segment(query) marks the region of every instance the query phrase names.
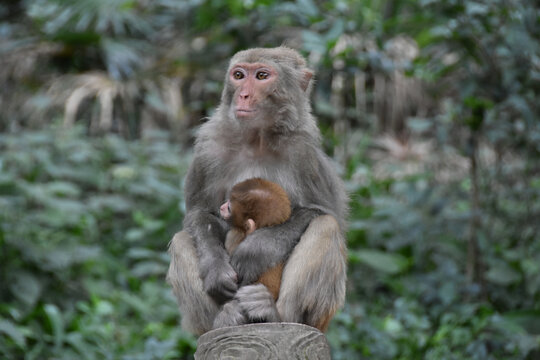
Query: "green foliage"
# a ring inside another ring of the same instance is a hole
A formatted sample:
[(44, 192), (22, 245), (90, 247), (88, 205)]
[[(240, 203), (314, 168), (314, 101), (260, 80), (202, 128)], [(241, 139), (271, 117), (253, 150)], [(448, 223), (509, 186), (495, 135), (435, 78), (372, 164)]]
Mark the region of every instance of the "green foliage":
[[(353, 207), (353, 219), (349, 236), (349, 299), (346, 307), (335, 319), (328, 336), (336, 359), (364, 358), (391, 359), (534, 359), (540, 348), (540, 333), (534, 325), (539, 321), (537, 304), (540, 297), (537, 280), (540, 270), (536, 265), (532, 271), (529, 266), (540, 261), (537, 255), (540, 242), (536, 234), (532, 238), (512, 226), (507, 229), (512, 213), (520, 207), (520, 199), (501, 194), (493, 197), (508, 204), (506, 210), (485, 208), (481, 217), (486, 226), (482, 231), (482, 257), (489, 265), (484, 284), (471, 284), (466, 278), (463, 270), (466, 266), (467, 250), (464, 240), (468, 237), (470, 212), (467, 193), (459, 190), (460, 182), (439, 184), (428, 174), (418, 174), (413, 177), (398, 180), (378, 179), (368, 170), (362, 174), (369, 180), (352, 194), (353, 202), (362, 204)], [(534, 277), (522, 277), (527, 268), (535, 273)], [(511, 309), (529, 309), (518, 316)], [(508, 237), (513, 237), (518, 243), (508, 244)], [(535, 204), (540, 193), (534, 192)]]
[(187, 357), (193, 351), (194, 339), (179, 329), (177, 305), (164, 279), (169, 260), (166, 254), (167, 244), (173, 233), (181, 227), (181, 212), (179, 208), (182, 198), (179, 180), (185, 172), (187, 160), (181, 156), (179, 147), (168, 142), (162, 134), (157, 133), (154, 137), (130, 143), (115, 136), (91, 139), (79, 135), (80, 131), (48, 130), (0, 136), (0, 247), (1, 300), (0, 315), (0, 352), (3, 358), (74, 358), (93, 359), (112, 358), (157, 359)]

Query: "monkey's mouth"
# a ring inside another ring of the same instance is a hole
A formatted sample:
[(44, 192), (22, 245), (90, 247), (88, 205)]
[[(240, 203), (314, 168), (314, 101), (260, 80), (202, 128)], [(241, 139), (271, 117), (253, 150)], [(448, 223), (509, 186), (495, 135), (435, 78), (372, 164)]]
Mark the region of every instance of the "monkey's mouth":
[(236, 115), (239, 117), (248, 117), (255, 113), (255, 111), (254, 109), (238, 108), (236, 110)]

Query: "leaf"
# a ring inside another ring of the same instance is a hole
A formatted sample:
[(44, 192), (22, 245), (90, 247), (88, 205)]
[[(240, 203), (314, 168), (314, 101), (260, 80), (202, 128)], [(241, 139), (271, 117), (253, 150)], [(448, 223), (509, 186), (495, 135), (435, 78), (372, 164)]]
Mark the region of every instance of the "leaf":
[(86, 212), (86, 208), (85, 204), (81, 203), (80, 201), (67, 199), (58, 198), (52, 199), (47, 199), (46, 204), (47, 206), (57, 212), (70, 214), (71, 216), (75, 216), (80, 214), (84, 214)]
[(14, 274), (10, 284), (10, 290), (14, 296), (24, 303), (30, 307), (33, 307), (36, 303), (40, 296), (42, 291), (42, 286), (39, 280), (35, 276), (28, 272), (21, 271)]
[(89, 260), (97, 259), (102, 253), (102, 249), (98, 246), (94, 246), (88, 245), (78, 245), (72, 249), (72, 264), (83, 263)]
[(368, 230), (369, 226), (369, 224), (367, 221), (361, 220), (350, 221), (348, 229), (351, 230)]
[(46, 304), (44, 307), (44, 311), (47, 316), (47, 318), (51, 327), (52, 332), (54, 339), (54, 345), (56, 349), (60, 349), (64, 340), (64, 323), (62, 315), (59, 310), (57, 306), (53, 304)]
[(486, 279), (491, 282), (498, 285), (507, 286), (520, 281), (521, 279), (521, 274), (517, 271), (512, 268), (504, 262), (498, 262), (496, 265), (492, 266), (486, 274)]
[(466, 13), (471, 16), (478, 15), (486, 15), (489, 11), (489, 7), (486, 5), (482, 4), (478, 2), (472, 2), (470, 1), (465, 3), (466, 5)]
[[(16, 194), (17, 190), (15, 179), (13, 175), (4, 173), (0, 173), (0, 195), (12, 195)], [(0, 162), (0, 172), (2, 171), (1, 160)]]
[(138, 277), (136, 278), (141, 278), (149, 276), (159, 276), (164, 275), (167, 271), (167, 265), (153, 261), (143, 261), (134, 266), (131, 272), (133, 276)]
[(131, 180), (135, 178), (137, 174), (137, 172), (135, 168), (131, 166), (123, 165), (119, 165), (112, 168), (112, 176), (116, 179), (127, 180)]
[(531, 334), (540, 335), (540, 311), (536, 310), (517, 310), (505, 313), (503, 316), (504, 319), (518, 325), (524, 329)]
[(94, 350), (95, 348), (88, 344), (85, 340), (82, 334), (78, 332), (72, 332), (66, 335), (66, 343), (75, 349), (84, 358), (88, 359), (95, 358)]
[(79, 187), (73, 183), (64, 181), (54, 181), (47, 184), (47, 191), (52, 195), (64, 197), (76, 197), (80, 196), (81, 192)]
[(315, 32), (306, 30), (302, 32), (302, 35), (305, 49), (311, 52), (315, 52), (320, 54), (324, 54), (327, 50), (326, 43), (322, 36)]
[(45, 254), (43, 254), (43, 261), (45, 262), (42, 267), (52, 270), (57, 270), (66, 269), (75, 264), (80, 263), (84, 263), (85, 261), (98, 258), (102, 251), (100, 247), (96, 246), (74, 245), (76, 246), (64, 247), (58, 247), (49, 251)]
[(143, 248), (131, 248), (127, 253), (127, 257), (134, 260), (148, 259), (153, 258), (156, 256), (156, 252), (149, 249)]
[(402, 333), (404, 329), (403, 325), (396, 319), (395, 319), (391, 317), (388, 317), (384, 319), (383, 326), (384, 330), (391, 335), (391, 336), (396, 337)]
[(399, 254), (386, 253), (382, 251), (376, 250), (359, 250), (355, 252), (356, 259), (360, 261), (378, 271), (388, 274), (394, 275), (402, 272), (407, 269), (408, 265), (408, 260), (403, 256)]
[(95, 312), (100, 315), (103, 316), (108, 316), (114, 314), (115, 309), (111, 303), (111, 302), (104, 300), (99, 300), (96, 305), (95, 308)]
[(0, 333), (2, 333), (6, 335), (12, 339), (15, 343), (19, 347), (24, 349), (26, 346), (26, 339), (23, 333), (11, 322), (7, 320), (0, 320)]
[(128, 199), (122, 196), (116, 195), (107, 195), (96, 195), (89, 199), (88, 205), (94, 212), (99, 213), (109, 210), (115, 213), (128, 213), (133, 207), (132, 202)]
[(345, 24), (343, 20), (339, 19), (334, 22), (334, 23), (331, 29), (326, 33), (325, 38), (328, 41), (334, 41), (336, 40), (344, 33), (345, 29)]
[(313, 1), (311, 0), (297, 0), (298, 7), (300, 12), (310, 17), (315, 17), (319, 15), (319, 11), (317, 7)]
[(146, 235), (147, 233), (143, 229), (137, 228), (130, 228), (132, 229), (128, 229), (125, 235), (125, 239), (129, 242), (133, 242), (142, 240)]

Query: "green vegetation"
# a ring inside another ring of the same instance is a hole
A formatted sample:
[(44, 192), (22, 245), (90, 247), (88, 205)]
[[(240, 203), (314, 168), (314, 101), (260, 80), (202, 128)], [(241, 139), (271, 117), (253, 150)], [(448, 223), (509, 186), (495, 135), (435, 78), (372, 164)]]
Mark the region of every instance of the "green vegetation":
[(3, 135), (0, 139), (1, 158), (0, 199), (1, 292), (0, 351), (2, 358), (44, 359), (49, 358), (73, 359), (77, 358), (98, 359), (109, 358), (150, 359), (179, 358), (186, 351), (193, 351), (195, 343), (193, 338), (179, 329), (177, 305), (169, 288), (164, 283), (168, 260), (165, 250), (169, 238), (181, 225), (180, 204), (182, 200), (180, 181), (187, 167), (178, 146), (168, 142), (166, 136), (158, 134), (152, 139), (129, 142), (112, 135), (91, 139), (81, 136), (80, 131), (54, 129), (39, 131), (25, 131), (16, 135)]
[(178, 308), (165, 279), (168, 240), (181, 227), (183, 214), (182, 182), (189, 160), (194, 128), (218, 103), (226, 61), (236, 50), (256, 46), (274, 46), (286, 43), (303, 51), (318, 76), (312, 102), (323, 132), (325, 149), (336, 159), (351, 195), (348, 296), (346, 306), (335, 318), (328, 333), (334, 359), (535, 359), (540, 357), (540, 98), (540, 11), (532, 2), (515, 0), (278, 1), (274, 0), (179, 1), (163, 0), (11, 0), (0, 6), (0, 359), (191, 359), (197, 341), (179, 328)]

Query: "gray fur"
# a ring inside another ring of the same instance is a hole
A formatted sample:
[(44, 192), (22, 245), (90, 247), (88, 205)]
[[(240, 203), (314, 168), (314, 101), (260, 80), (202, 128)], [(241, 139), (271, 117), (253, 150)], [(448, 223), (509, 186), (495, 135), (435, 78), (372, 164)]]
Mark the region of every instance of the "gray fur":
[(235, 297), (249, 322), (258, 322), (262, 321), (267, 322), (278, 322), (281, 320), (275, 304), (274, 299), (266, 287), (262, 284), (257, 284), (253, 285), (248, 285), (240, 288)]
[[(330, 216), (321, 216), (314, 221), (306, 231), (291, 255), (283, 273), (280, 294), (277, 304), (277, 308), (282, 317), (288, 321), (304, 323), (311, 326), (317, 327), (317, 321), (325, 316), (330, 309), (334, 312), (343, 305), (345, 294), (345, 283), (342, 278), (343, 274), (346, 270), (345, 251), (345, 245), (336, 220)], [(289, 300), (294, 298), (302, 300), (300, 305)], [(303, 286), (298, 286), (297, 279), (303, 279)], [(326, 255), (321, 258), (321, 253)], [(321, 289), (325, 290), (321, 294)]]
[[(173, 238), (169, 246), (169, 252), (171, 256), (171, 262), (167, 276), (167, 280), (172, 286), (182, 314), (182, 327), (186, 330), (198, 335), (202, 334), (212, 328), (213, 324), (214, 318), (219, 309), (218, 305), (208, 295), (203, 289), (203, 285), (198, 270), (198, 261), (192, 239), (185, 231), (176, 234)], [(199, 310), (194, 313), (193, 309)]]
[[(281, 47), (272, 49), (253, 49), (238, 53), (231, 61), (230, 69), (238, 62), (262, 62), (278, 69), (279, 77), (260, 106), (259, 117), (251, 120), (247, 124), (235, 117), (232, 107), (236, 89), (227, 81), (222, 96), (222, 103), (212, 118), (200, 128), (195, 145), (195, 156), (187, 176), (185, 189), (187, 214), (184, 223), (184, 230), (191, 236), (192, 244), (183, 246), (194, 248), (198, 261), (190, 263), (177, 254), (179, 237), (173, 239), (170, 249), (172, 256), (169, 277), (185, 318), (203, 312), (200, 328), (210, 329), (207, 319), (216, 317), (216, 308), (201, 305), (213, 300), (215, 304), (223, 304), (234, 297), (217, 317), (215, 326), (240, 322), (243, 313), (248, 321), (274, 321), (278, 320), (317, 323), (320, 317), (331, 316), (343, 302), (346, 276), (343, 228), (345, 224), (347, 198), (342, 184), (328, 158), (320, 148), (320, 133), (313, 118), (309, 101), (310, 86), (306, 87), (302, 84), (308, 72), (304, 59), (293, 50)], [(285, 189), (290, 199), (293, 210), (290, 220), (283, 224), (257, 230), (245, 239), (230, 258), (222, 245), (229, 226), (219, 218), (218, 210), (234, 184), (251, 177), (261, 177), (277, 183)], [(277, 307), (267, 289), (263, 285), (237, 287), (250, 284), (268, 269), (287, 260), (291, 256), (285, 269)], [(194, 292), (188, 288), (190, 283), (205, 290)], [(296, 249), (294, 248), (310, 222), (312, 222)], [(184, 268), (198, 263), (198, 270)], [(321, 214), (332, 215), (311, 221)], [(201, 279), (194, 280), (193, 273), (198, 273)]]
[(229, 326), (234, 326), (243, 325), (248, 323), (248, 319), (247, 317), (241, 308), (238, 300), (234, 299), (224, 304), (220, 312), (216, 316), (214, 320), (212, 328), (216, 329)]

